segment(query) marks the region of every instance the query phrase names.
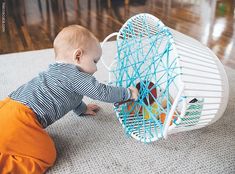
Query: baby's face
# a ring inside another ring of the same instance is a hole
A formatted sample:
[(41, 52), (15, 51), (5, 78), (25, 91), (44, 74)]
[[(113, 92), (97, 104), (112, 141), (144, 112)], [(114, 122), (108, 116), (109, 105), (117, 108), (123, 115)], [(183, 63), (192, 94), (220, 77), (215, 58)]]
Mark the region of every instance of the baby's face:
[(86, 51), (83, 55), (80, 61), (79, 65), (82, 69), (83, 71), (92, 75), (97, 71), (97, 62), (98, 62), (100, 58), (102, 53), (102, 48), (101, 50), (100, 44), (96, 44), (95, 43), (91, 44), (91, 45), (90, 49), (86, 50)]

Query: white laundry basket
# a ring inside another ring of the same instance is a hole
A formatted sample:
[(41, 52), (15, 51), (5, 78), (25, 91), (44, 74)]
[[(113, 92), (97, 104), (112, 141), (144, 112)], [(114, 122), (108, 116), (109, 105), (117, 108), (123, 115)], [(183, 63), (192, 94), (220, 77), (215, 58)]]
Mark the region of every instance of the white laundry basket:
[(152, 15), (143, 13), (134, 16), (127, 21), (122, 27), (119, 32), (107, 36), (103, 42), (102, 48), (111, 37), (116, 36), (117, 50), (114, 60), (109, 66), (105, 63), (108, 58), (101, 57), (102, 62), (109, 72), (109, 85), (128, 87), (131, 86), (136, 86), (140, 91), (139, 99), (135, 102), (131, 101), (120, 105), (114, 108), (117, 116), (127, 134), (140, 141), (148, 143), (162, 138), (166, 138), (168, 134), (197, 129), (211, 124), (220, 118), (223, 114), (227, 105), (228, 99), (228, 82), (227, 77), (222, 65), (217, 57), (206, 47), (194, 39), (167, 27), (158, 19)]

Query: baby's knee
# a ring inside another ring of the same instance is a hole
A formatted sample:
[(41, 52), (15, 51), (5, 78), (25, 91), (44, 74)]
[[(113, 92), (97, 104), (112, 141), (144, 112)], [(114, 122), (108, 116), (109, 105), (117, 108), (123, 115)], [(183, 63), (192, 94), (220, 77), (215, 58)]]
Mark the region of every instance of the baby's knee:
[(40, 148), (36, 151), (38, 151), (38, 156), (37, 158), (44, 162), (49, 166), (53, 166), (56, 160), (57, 154), (55, 145), (53, 141), (49, 135), (48, 136), (47, 140), (46, 138), (45, 141), (41, 144), (41, 148), (40, 146), (36, 148)]
[(54, 141), (53, 144), (51, 147), (50, 154), (49, 153), (49, 158), (51, 166), (54, 165), (54, 164), (56, 160), (57, 155), (56, 148), (54, 144)]

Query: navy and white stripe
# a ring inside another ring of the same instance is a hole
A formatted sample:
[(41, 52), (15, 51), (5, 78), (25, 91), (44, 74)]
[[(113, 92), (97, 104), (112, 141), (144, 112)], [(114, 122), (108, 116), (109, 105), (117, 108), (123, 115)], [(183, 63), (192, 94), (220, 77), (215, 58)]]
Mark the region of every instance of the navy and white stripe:
[(79, 115), (86, 111), (86, 104), (82, 100), (83, 96), (87, 96), (93, 99), (111, 103), (118, 102), (124, 100), (128, 100), (130, 97), (130, 91), (125, 88), (109, 86), (98, 82), (93, 76), (86, 73), (80, 71), (78, 67), (72, 64), (59, 63), (55, 63), (50, 65), (48, 70), (39, 74), (39, 75), (20, 87), (9, 95), (9, 97), (26, 105), (33, 110), (36, 114), (39, 121), (42, 125), (45, 128), (63, 116), (68, 112), (72, 110)]

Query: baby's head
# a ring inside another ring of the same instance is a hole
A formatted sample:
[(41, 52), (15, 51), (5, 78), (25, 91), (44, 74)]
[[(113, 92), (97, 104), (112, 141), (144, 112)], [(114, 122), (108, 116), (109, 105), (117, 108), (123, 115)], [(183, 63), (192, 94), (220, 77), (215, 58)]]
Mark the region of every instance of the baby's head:
[(56, 37), (53, 44), (54, 48), (56, 61), (58, 61), (66, 63), (74, 64), (80, 67), (82, 71), (91, 74), (95, 73), (97, 70), (96, 64), (99, 60), (101, 56), (102, 52), (98, 39), (93, 35), (90, 31), (83, 27), (78, 25), (73, 25), (63, 28)]

